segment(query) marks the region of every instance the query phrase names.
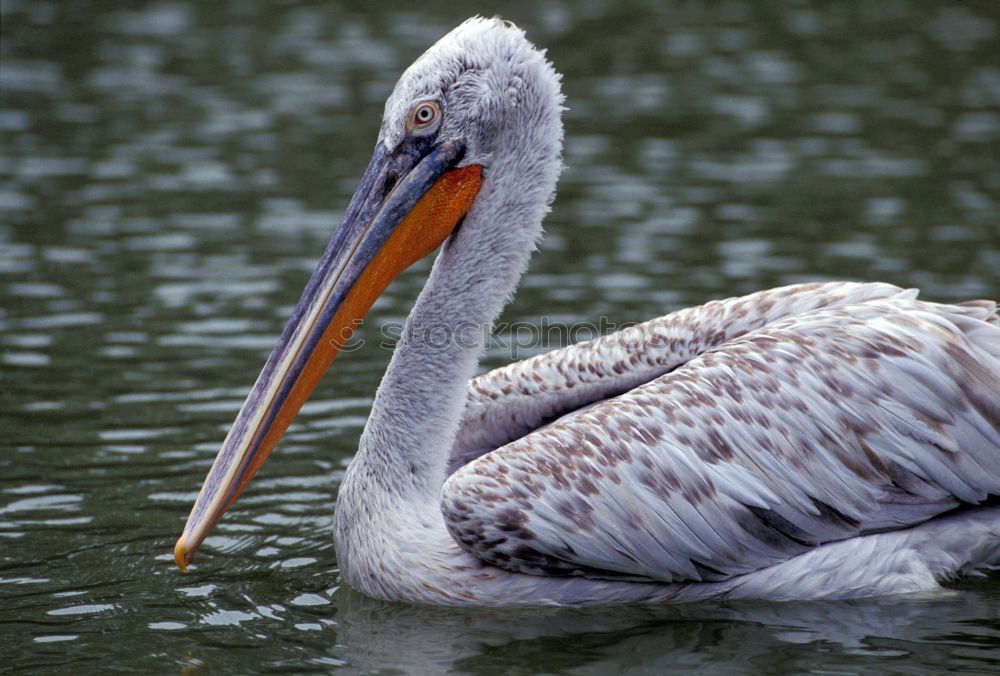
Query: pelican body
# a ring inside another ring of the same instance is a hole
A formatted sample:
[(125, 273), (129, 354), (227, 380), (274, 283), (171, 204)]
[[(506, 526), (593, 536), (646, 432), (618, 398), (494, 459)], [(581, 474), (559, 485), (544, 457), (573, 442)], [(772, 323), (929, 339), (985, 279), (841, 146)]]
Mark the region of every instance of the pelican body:
[(177, 564), (185, 570), (199, 545), (254, 475), (378, 295), (411, 263), (441, 248), (378, 390), (358, 449), (339, 490), (334, 533), (340, 573), (350, 586), (381, 599), (448, 605), (572, 605), (683, 601), (711, 598), (832, 599), (933, 589), (939, 580), (1000, 562), (1000, 427), (1000, 326), (993, 301), (945, 305), (918, 300), (915, 292), (880, 283), (802, 284), (709, 303), (473, 377), (489, 331), (528, 265), (561, 169), (562, 129), (559, 75), (516, 26), (476, 17), (450, 32), (406, 70), (388, 100), (373, 158), (328, 247), (217, 456), (174, 551)]

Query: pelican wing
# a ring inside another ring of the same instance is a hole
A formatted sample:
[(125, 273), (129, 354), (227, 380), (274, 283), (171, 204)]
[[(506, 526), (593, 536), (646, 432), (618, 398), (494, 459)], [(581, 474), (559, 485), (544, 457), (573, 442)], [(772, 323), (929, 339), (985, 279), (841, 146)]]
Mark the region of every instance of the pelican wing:
[(592, 403), (617, 396), (673, 370), (710, 349), (779, 320), (821, 308), (916, 294), (885, 283), (830, 282), (792, 285), (758, 292), (747, 296), (714, 301), (625, 328), (617, 333), (559, 349), (500, 368), (473, 379), (469, 386), (466, 406), (450, 459), (449, 473), (485, 453), (534, 431), (558, 417)]
[[(992, 303), (942, 306), (875, 289), (871, 300), (807, 311), (716, 341), (717, 345), (674, 370), (487, 453), (455, 472), (443, 486), (442, 507), (450, 533), (463, 547), (487, 562), (520, 572), (670, 581), (723, 579), (775, 564), (817, 545), (873, 531), (907, 527), (964, 503), (977, 503), (1000, 493), (1000, 330)], [(643, 353), (637, 361), (656, 369)]]

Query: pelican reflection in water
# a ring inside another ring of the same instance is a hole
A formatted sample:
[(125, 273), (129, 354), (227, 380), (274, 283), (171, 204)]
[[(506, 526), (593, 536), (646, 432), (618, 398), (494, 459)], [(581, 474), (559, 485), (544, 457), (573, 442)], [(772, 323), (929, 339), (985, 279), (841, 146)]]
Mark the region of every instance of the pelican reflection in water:
[(350, 586), (380, 599), (447, 605), (569, 605), (682, 601), (708, 598), (835, 599), (931, 589), (940, 579), (1000, 563), (1000, 507), (989, 500), (1000, 493), (1000, 326), (993, 301), (943, 305), (917, 300), (915, 292), (880, 283), (797, 284), (679, 311), (599, 339), (556, 350), (473, 378), (487, 332), (465, 332), (463, 340), (427, 341), (417, 338), (468, 325), (491, 327), (528, 265), (561, 170), (562, 98), (557, 72), (514, 25), (477, 17), (451, 31), (407, 69), (387, 102), (373, 157), (343, 218), (208, 474), (174, 554), (182, 569), (271, 452), (357, 323), (388, 284), (410, 264), (441, 247), (380, 386), (356, 454), (341, 485), (333, 533), (341, 575)]

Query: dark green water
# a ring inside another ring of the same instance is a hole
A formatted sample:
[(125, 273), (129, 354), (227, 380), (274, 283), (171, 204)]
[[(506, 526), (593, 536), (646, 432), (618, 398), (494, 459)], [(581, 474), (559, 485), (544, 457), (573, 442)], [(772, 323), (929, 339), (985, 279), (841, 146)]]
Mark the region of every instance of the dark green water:
[[(506, 673), (732, 672), (1000, 670), (1000, 577), (960, 582), (945, 593), (850, 603), (753, 604), (552, 612), (461, 612), (380, 604), (338, 586), (331, 532), (333, 500), (389, 354), (373, 340), (337, 362), (266, 468), (207, 542), (192, 573), (179, 575), (169, 553), (208, 466), (354, 188), (375, 138), (383, 101), (402, 69), (445, 31), (473, 12), (500, 13), (522, 25), (565, 75), (568, 168), (540, 251), (506, 320), (619, 321), (644, 318), (710, 299), (801, 280), (876, 279), (922, 288), (926, 297), (945, 300), (1000, 296), (1000, 7), (994, 0), (922, 2), (506, 2), (501, 4), (282, 2), (2, 2), (0, 67), (0, 669), (29, 673), (119, 671), (210, 673), (325, 670)], [(362, 338), (403, 317), (429, 269), (426, 261), (394, 283), (370, 316)], [(511, 358), (498, 348), (487, 357), (491, 367)]]

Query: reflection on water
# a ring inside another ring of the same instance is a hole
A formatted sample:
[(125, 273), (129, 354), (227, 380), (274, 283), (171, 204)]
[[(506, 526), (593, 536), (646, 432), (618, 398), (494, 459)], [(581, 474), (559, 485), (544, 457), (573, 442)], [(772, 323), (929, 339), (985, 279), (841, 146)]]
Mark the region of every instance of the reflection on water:
[[(338, 645), (331, 651), (360, 669), (395, 668), (420, 674), (472, 670), (485, 662), (498, 672), (515, 671), (529, 665), (544, 665), (551, 672), (608, 673), (610, 660), (617, 672), (633, 670), (652, 674), (724, 667), (728, 673), (799, 672), (817, 668), (817, 652), (824, 653), (822, 667), (834, 671), (857, 669), (865, 658), (910, 658), (930, 670), (959, 669), (995, 661), (996, 627), (1000, 612), (994, 600), (947, 592), (902, 600), (890, 598), (851, 602), (771, 603), (571, 610), (470, 611), (409, 607), (375, 601), (347, 589), (339, 593), (336, 625)], [(962, 650), (951, 649), (944, 635), (962, 634)]]
[[(378, 303), (362, 335), (367, 344), (337, 363), (274, 459), (207, 544), (193, 573), (182, 578), (171, 566), (170, 549), (215, 452), (351, 193), (374, 140), (383, 100), (403, 67), (469, 11), (430, 1), (414, 9), (334, 3), (55, 2), (3, 0), (0, 42), (0, 425), (4, 432), (0, 461), (0, 647), (14, 670), (86, 665), (307, 669), (313, 667), (591, 671), (710, 667), (752, 671), (825, 666), (850, 671), (877, 658), (884, 667), (996, 669), (1000, 632), (998, 580), (967, 582), (946, 595), (844, 604), (796, 604), (516, 613), (460, 613), (380, 604), (337, 587), (330, 531), (332, 497), (361, 430), (388, 354), (378, 347), (379, 327), (402, 320), (423, 279), (419, 272), (403, 276)], [(879, 3), (615, 3), (598, 0), (582, 4), (510, 2), (494, 9), (522, 24), (566, 75), (567, 168), (541, 251), (505, 319), (510, 322), (632, 321), (712, 298), (808, 279), (883, 279), (947, 301), (1000, 294), (1000, 69), (995, 56), (1000, 15), (991, 2)], [(498, 348), (487, 356), (489, 366), (510, 358)]]

